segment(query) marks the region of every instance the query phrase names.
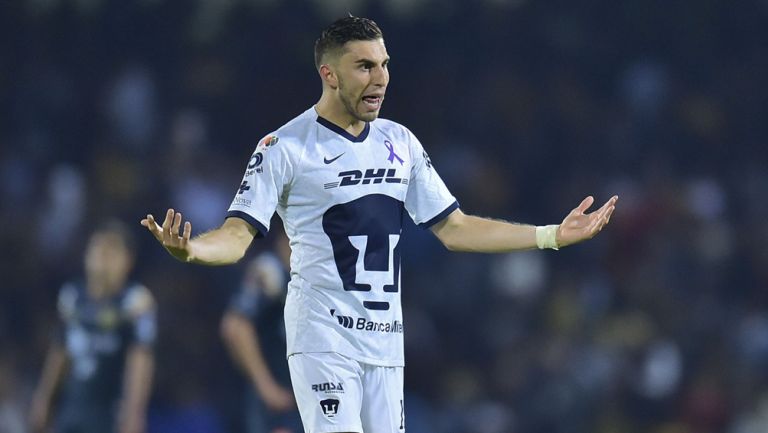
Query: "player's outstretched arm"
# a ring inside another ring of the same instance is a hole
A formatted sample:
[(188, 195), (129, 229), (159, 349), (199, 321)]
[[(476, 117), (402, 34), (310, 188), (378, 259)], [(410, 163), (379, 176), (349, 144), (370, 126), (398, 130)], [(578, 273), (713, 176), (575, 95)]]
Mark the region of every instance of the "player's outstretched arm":
[(154, 370), (154, 356), (151, 348), (141, 344), (134, 344), (129, 347), (126, 357), (123, 388), (124, 393), (119, 412), (117, 429), (118, 433), (144, 433), (146, 429), (146, 411), (150, 395)]
[(150, 291), (146, 287), (134, 288), (128, 297), (125, 311), (131, 322), (132, 333), (128, 337), (132, 340), (128, 346), (125, 356), (123, 379), (122, 396), (119, 406), (116, 429), (116, 433), (146, 433), (147, 409), (151, 391), (155, 367), (155, 357), (152, 346), (156, 339), (156, 302)]
[(185, 222), (181, 232), (182, 214), (169, 208), (162, 225), (158, 224), (152, 215), (148, 214), (146, 218), (141, 220), (141, 224), (148, 229), (172, 256), (181, 261), (207, 265), (222, 265), (235, 263), (241, 259), (245, 254), (256, 233), (255, 229), (244, 220), (234, 217), (227, 218), (222, 226), (191, 239), (192, 226), (189, 221)]
[(558, 248), (574, 244), (594, 237), (608, 222), (615, 208), (618, 197), (614, 196), (599, 209), (590, 213), (586, 213), (594, 201), (593, 197), (589, 196), (570, 212), (559, 226), (538, 227), (531, 225), (518, 224), (467, 215), (459, 210), (455, 211), (442, 221), (432, 227), (432, 231), (449, 250), (456, 251), (495, 253), (529, 249), (540, 247)]
[(33, 433), (41, 433), (46, 431), (51, 417), (51, 409), (56, 392), (63, 380), (66, 372), (69, 367), (69, 358), (64, 347), (60, 343), (54, 342), (50, 347), (46, 358), (41, 378), (32, 400), (29, 417), (30, 431)]

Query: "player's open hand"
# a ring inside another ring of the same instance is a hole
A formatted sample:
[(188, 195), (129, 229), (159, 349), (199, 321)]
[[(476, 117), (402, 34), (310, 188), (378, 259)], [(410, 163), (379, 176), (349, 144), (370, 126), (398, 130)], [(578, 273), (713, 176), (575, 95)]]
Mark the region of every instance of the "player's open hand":
[(172, 256), (183, 262), (188, 261), (191, 256), (190, 251), (191, 223), (188, 221), (184, 223), (183, 232), (180, 232), (182, 220), (182, 214), (171, 209), (168, 209), (165, 219), (161, 226), (156, 222), (152, 214), (148, 214), (146, 218), (141, 220), (141, 225), (147, 228)]
[(588, 196), (575, 208), (568, 214), (558, 228), (556, 236), (557, 246), (562, 247), (580, 242), (594, 237), (609, 221), (611, 216), (614, 211), (618, 196), (611, 197), (604, 205), (594, 212), (585, 213), (594, 202), (593, 196)]

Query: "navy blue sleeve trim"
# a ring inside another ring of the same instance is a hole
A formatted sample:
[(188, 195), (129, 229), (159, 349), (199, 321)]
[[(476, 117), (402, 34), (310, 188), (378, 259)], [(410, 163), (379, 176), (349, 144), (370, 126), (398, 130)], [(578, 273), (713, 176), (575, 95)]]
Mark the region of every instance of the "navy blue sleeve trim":
[(244, 220), (257, 230), (256, 238), (261, 238), (267, 236), (268, 230), (264, 225), (248, 214), (244, 212), (240, 211), (227, 211), (227, 218), (232, 217), (236, 217)]
[(450, 213), (459, 208), (459, 204), (458, 201), (454, 201), (451, 205), (434, 217), (428, 221), (423, 223), (419, 224), (419, 228), (426, 229), (432, 226), (446, 218)]

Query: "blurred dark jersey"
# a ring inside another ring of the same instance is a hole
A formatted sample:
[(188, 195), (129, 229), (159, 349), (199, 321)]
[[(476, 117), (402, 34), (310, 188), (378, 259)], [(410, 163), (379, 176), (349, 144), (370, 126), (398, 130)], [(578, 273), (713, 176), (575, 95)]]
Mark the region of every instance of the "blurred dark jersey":
[[(264, 253), (257, 258), (260, 269), (270, 274), (273, 278), (271, 291), (252, 283), (246, 283), (231, 297), (227, 312), (236, 314), (248, 319), (255, 328), (261, 351), (269, 369), (277, 383), (290, 391), (291, 385), (288, 364), (286, 358), (286, 340), (284, 320), (284, 311), (287, 277), (287, 272), (277, 257), (269, 253)], [(255, 391), (249, 381), (245, 395), (244, 413), (245, 431), (249, 433), (267, 433), (279, 428), (287, 432), (298, 432), (303, 431), (297, 409), (292, 409), (286, 412), (275, 412), (268, 409)]]
[(290, 388), (290, 378), (286, 356), (286, 342), (284, 320), (284, 295), (271, 297), (266, 295), (258, 288), (243, 287), (233, 294), (227, 310), (242, 316), (250, 320), (256, 330), (262, 352), (269, 369), (279, 384)]

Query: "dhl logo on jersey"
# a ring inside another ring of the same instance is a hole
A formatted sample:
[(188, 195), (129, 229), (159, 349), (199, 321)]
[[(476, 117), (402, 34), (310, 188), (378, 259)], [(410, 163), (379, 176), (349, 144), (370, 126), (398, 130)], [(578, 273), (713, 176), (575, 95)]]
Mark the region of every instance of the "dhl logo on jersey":
[(323, 185), (325, 189), (349, 186), (387, 183), (392, 184), (408, 184), (408, 179), (397, 177), (395, 169), (380, 168), (381, 169), (352, 170), (344, 171), (338, 173), (339, 181), (330, 182)]

